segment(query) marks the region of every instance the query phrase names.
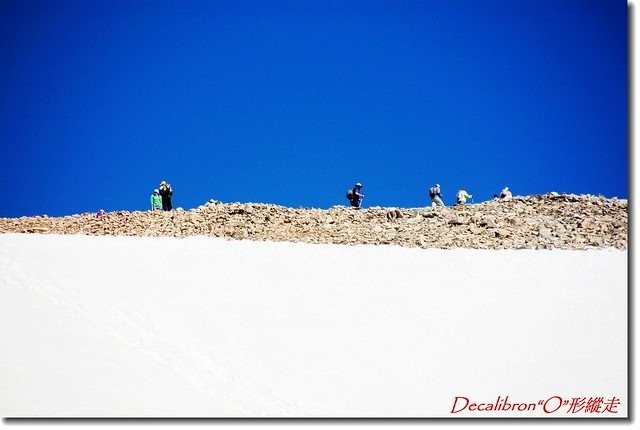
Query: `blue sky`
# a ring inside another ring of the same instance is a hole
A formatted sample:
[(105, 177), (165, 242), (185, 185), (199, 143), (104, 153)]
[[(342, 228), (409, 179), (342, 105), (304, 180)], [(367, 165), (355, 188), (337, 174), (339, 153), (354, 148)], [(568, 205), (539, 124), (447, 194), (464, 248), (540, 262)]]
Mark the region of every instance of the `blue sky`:
[(0, 203), (0, 217), (42, 214), (62, 215), (99, 210), (147, 210), (150, 194), (163, 178), (174, 186), (174, 206), (193, 208), (211, 199), (325, 208), (347, 203), (344, 194), (357, 180), (364, 184), (365, 205), (416, 207), (428, 204), (427, 188), (437, 182), (442, 186), (445, 203), (451, 204), (458, 187), (466, 187), (476, 202), (486, 200), (508, 185), (517, 196), (555, 191), (628, 197), (627, 86), (627, 2), (619, 0), (405, 0), (233, 1), (94, 0), (0, 1), (0, 180), (4, 193)]

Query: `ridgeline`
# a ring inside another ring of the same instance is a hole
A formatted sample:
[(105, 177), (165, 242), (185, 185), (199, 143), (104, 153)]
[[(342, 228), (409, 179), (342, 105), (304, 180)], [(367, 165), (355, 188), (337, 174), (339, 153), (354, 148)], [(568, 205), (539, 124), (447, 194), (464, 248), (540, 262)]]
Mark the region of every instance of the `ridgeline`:
[(249, 240), (342, 244), (367, 244), (430, 248), (523, 249), (578, 249), (614, 247), (620, 249), (628, 249), (628, 200), (595, 196), (552, 193), (514, 198), (510, 200), (441, 208), (389, 208), (375, 207), (356, 210), (348, 207), (336, 206), (329, 209), (291, 208), (267, 204), (210, 202), (195, 209), (164, 212), (109, 212), (99, 218), (95, 213), (58, 217), (41, 216), (14, 218), (0, 218), (0, 233), (20, 233), (182, 237), (200, 235)]

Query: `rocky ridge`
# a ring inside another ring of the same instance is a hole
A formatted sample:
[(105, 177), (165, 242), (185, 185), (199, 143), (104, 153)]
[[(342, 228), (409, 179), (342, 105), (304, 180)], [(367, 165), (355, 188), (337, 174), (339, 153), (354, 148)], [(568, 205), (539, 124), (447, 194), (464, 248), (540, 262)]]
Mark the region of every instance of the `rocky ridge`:
[(478, 204), (440, 208), (389, 208), (375, 207), (358, 210), (337, 205), (329, 209), (291, 208), (267, 204), (210, 202), (197, 208), (167, 212), (110, 212), (98, 218), (94, 213), (59, 217), (40, 216), (15, 218), (0, 218), (0, 233), (22, 233), (184, 237), (198, 235), (254, 240), (341, 244), (369, 244), (429, 248), (524, 249), (585, 249), (590, 247), (628, 249), (628, 201), (594, 196), (550, 193), (552, 194), (517, 197), (507, 201), (491, 201)]

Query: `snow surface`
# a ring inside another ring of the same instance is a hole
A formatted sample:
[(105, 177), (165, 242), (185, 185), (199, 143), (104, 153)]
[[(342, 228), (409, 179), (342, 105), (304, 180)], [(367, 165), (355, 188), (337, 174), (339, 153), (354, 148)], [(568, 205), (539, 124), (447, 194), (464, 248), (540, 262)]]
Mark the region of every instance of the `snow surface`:
[[(0, 415), (4, 417), (526, 417), (550, 416), (541, 411), (450, 414), (455, 396), (465, 396), (476, 402), (491, 402), (508, 394), (510, 401), (530, 403), (553, 396), (621, 398), (617, 417), (627, 416), (627, 251), (614, 250), (567, 251), (436, 249), (427, 250), (379, 246), (352, 246), (236, 241), (205, 237), (173, 238), (106, 237), (0, 234)], [(570, 414), (556, 413), (552, 418), (564, 418)]]

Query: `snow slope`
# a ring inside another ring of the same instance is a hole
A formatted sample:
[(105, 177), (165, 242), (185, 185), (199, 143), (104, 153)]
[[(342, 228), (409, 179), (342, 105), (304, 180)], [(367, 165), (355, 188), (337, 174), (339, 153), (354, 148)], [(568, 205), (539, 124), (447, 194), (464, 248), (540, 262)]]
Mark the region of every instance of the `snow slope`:
[[(627, 252), (616, 250), (561, 251), (509, 250), (430, 250), (375, 246), (351, 246), (235, 241), (207, 237), (171, 238), (104, 237), (5, 234), (0, 236), (0, 411), (2, 417), (532, 417), (622, 417), (627, 415)], [(452, 412), (455, 396), (488, 403), (509, 395), (509, 402), (531, 403), (551, 398), (618, 397), (621, 401), (616, 414), (568, 414), (565, 408), (548, 415), (538, 405), (534, 411)]]

